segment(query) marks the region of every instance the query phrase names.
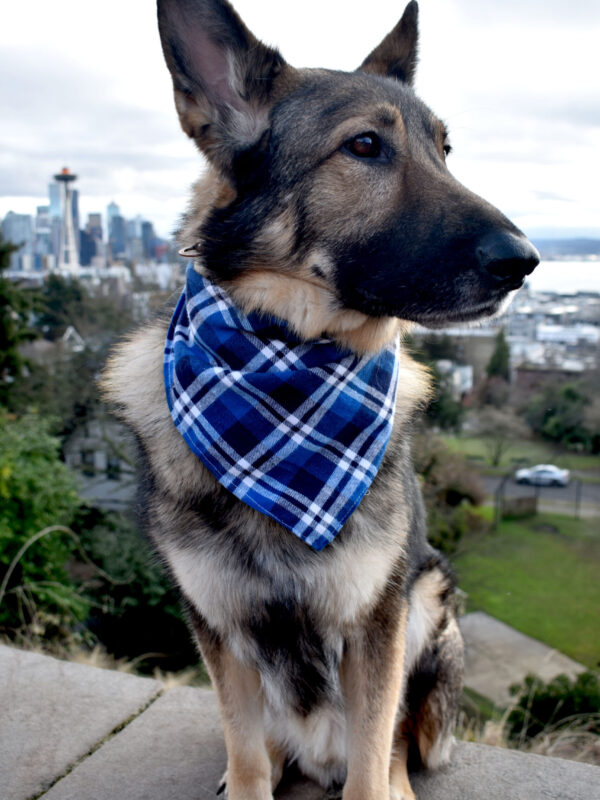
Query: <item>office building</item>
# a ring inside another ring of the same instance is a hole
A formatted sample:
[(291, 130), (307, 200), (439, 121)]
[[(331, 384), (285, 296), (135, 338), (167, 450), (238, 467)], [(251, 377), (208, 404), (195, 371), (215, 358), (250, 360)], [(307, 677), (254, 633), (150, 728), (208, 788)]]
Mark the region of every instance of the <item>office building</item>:
[(4, 239), (20, 247), (10, 255), (10, 271), (30, 270), (33, 264), (34, 244), (34, 233), (33, 220), (31, 215), (17, 213), (9, 211), (4, 218), (2, 224), (2, 234)]

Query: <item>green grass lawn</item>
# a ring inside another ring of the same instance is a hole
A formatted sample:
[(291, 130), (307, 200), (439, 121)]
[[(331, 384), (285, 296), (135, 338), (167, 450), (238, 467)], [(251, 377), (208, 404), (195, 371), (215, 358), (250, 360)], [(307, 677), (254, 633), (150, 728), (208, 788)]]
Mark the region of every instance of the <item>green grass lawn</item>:
[(600, 660), (600, 536), (597, 520), (579, 520), (556, 514), (540, 514), (530, 519), (503, 521), (496, 532), (476, 538), (467, 538), (453, 559), (460, 587), (469, 595), (468, 611), (482, 610), (590, 667), (597, 667)]
[[(514, 442), (502, 458), (501, 467), (515, 467), (514, 459), (524, 459), (531, 464), (544, 463), (552, 463), (560, 467), (575, 470), (595, 470), (600, 471), (600, 457), (566, 452), (558, 449), (549, 444), (542, 441), (519, 440)], [(483, 459), (484, 463), (489, 463), (484, 439), (476, 436), (443, 436), (443, 440), (452, 451), (459, 452), (464, 455)]]

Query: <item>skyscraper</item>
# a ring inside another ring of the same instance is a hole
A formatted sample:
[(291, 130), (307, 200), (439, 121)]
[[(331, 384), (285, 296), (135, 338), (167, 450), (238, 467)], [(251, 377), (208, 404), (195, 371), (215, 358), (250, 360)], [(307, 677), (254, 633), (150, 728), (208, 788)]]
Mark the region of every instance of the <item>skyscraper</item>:
[(125, 254), (126, 234), (126, 228), (125, 219), (119, 215), (112, 215), (109, 221), (109, 242), (111, 250), (111, 254), (113, 258), (120, 257)]
[(150, 222), (146, 221), (142, 223), (142, 232), (143, 254), (145, 260), (149, 261), (154, 259), (154, 249), (156, 236), (154, 231), (153, 224)]
[(116, 216), (120, 216), (120, 209), (118, 205), (113, 201), (107, 205), (106, 212), (107, 233), (111, 232), (110, 231), (110, 226), (112, 218)]
[(91, 265), (93, 259), (96, 255), (96, 240), (87, 230), (80, 230), (80, 242), (79, 257), (81, 266), (87, 267)]
[[(106, 266), (106, 252), (104, 244), (104, 240), (102, 222), (102, 214), (96, 213), (89, 213), (85, 230), (81, 232), (81, 240), (80, 253), (83, 254), (85, 250), (86, 261), (82, 255), (82, 265), (88, 265), (87, 257), (91, 265), (100, 266)], [(84, 234), (91, 239), (92, 245), (88, 239), (85, 239)]]
[(99, 241), (103, 241), (102, 217), (100, 213), (89, 213), (85, 231)]
[(4, 239), (11, 242), (20, 248), (11, 254), (10, 261), (10, 269), (15, 271), (32, 269), (33, 265), (34, 239), (33, 222), (31, 215), (21, 214), (9, 211), (4, 218), (2, 224), (2, 233)]
[(52, 236), (52, 219), (50, 215), (50, 206), (46, 205), (42, 206), (38, 206), (35, 221), (35, 240), (34, 244), (35, 266), (36, 269), (47, 269), (52, 268), (55, 264)]
[(77, 251), (79, 253), (80, 241), (80, 231), (79, 208), (78, 199), (79, 201), (79, 193), (77, 189), (72, 189), (71, 197), (73, 225), (75, 236)]

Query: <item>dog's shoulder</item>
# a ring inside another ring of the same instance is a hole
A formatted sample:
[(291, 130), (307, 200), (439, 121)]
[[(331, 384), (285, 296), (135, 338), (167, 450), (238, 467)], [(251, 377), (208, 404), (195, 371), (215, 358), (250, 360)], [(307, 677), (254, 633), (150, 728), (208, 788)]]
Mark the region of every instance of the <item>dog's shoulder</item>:
[(168, 325), (168, 318), (152, 321), (133, 332), (114, 349), (107, 362), (101, 381), (101, 389), (104, 396), (114, 407), (117, 415), (135, 435), (142, 451), (144, 459), (164, 490), (175, 496), (179, 496), (187, 490), (197, 489), (199, 474), (198, 461), (173, 424), (166, 399), (163, 375), (163, 356)]
[(162, 377), (162, 364), (168, 323), (161, 319), (147, 324), (132, 332), (114, 348), (107, 362), (101, 381), (101, 388), (106, 399), (117, 406), (119, 415), (136, 430), (146, 427), (148, 420), (147, 415), (149, 410), (156, 409), (165, 404), (165, 396)]

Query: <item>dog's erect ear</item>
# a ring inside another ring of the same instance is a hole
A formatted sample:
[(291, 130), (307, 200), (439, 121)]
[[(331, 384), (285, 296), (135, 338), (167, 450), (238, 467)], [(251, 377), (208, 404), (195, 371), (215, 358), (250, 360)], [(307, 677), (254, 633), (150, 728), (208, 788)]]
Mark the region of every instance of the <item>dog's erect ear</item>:
[(158, 20), (163, 52), (173, 80), (176, 105), (182, 128), (210, 158), (226, 169), (235, 151), (250, 146), (258, 141), (268, 126), (268, 115), (276, 93), (275, 88), (287, 66), (279, 53), (259, 42), (247, 28), (226, 0), (158, 0)]
[(417, 63), (418, 29), (418, 5), (416, 0), (412, 0), (407, 6), (399, 23), (371, 53), (359, 68), (360, 71), (383, 76), (393, 77), (409, 85), (413, 84)]

